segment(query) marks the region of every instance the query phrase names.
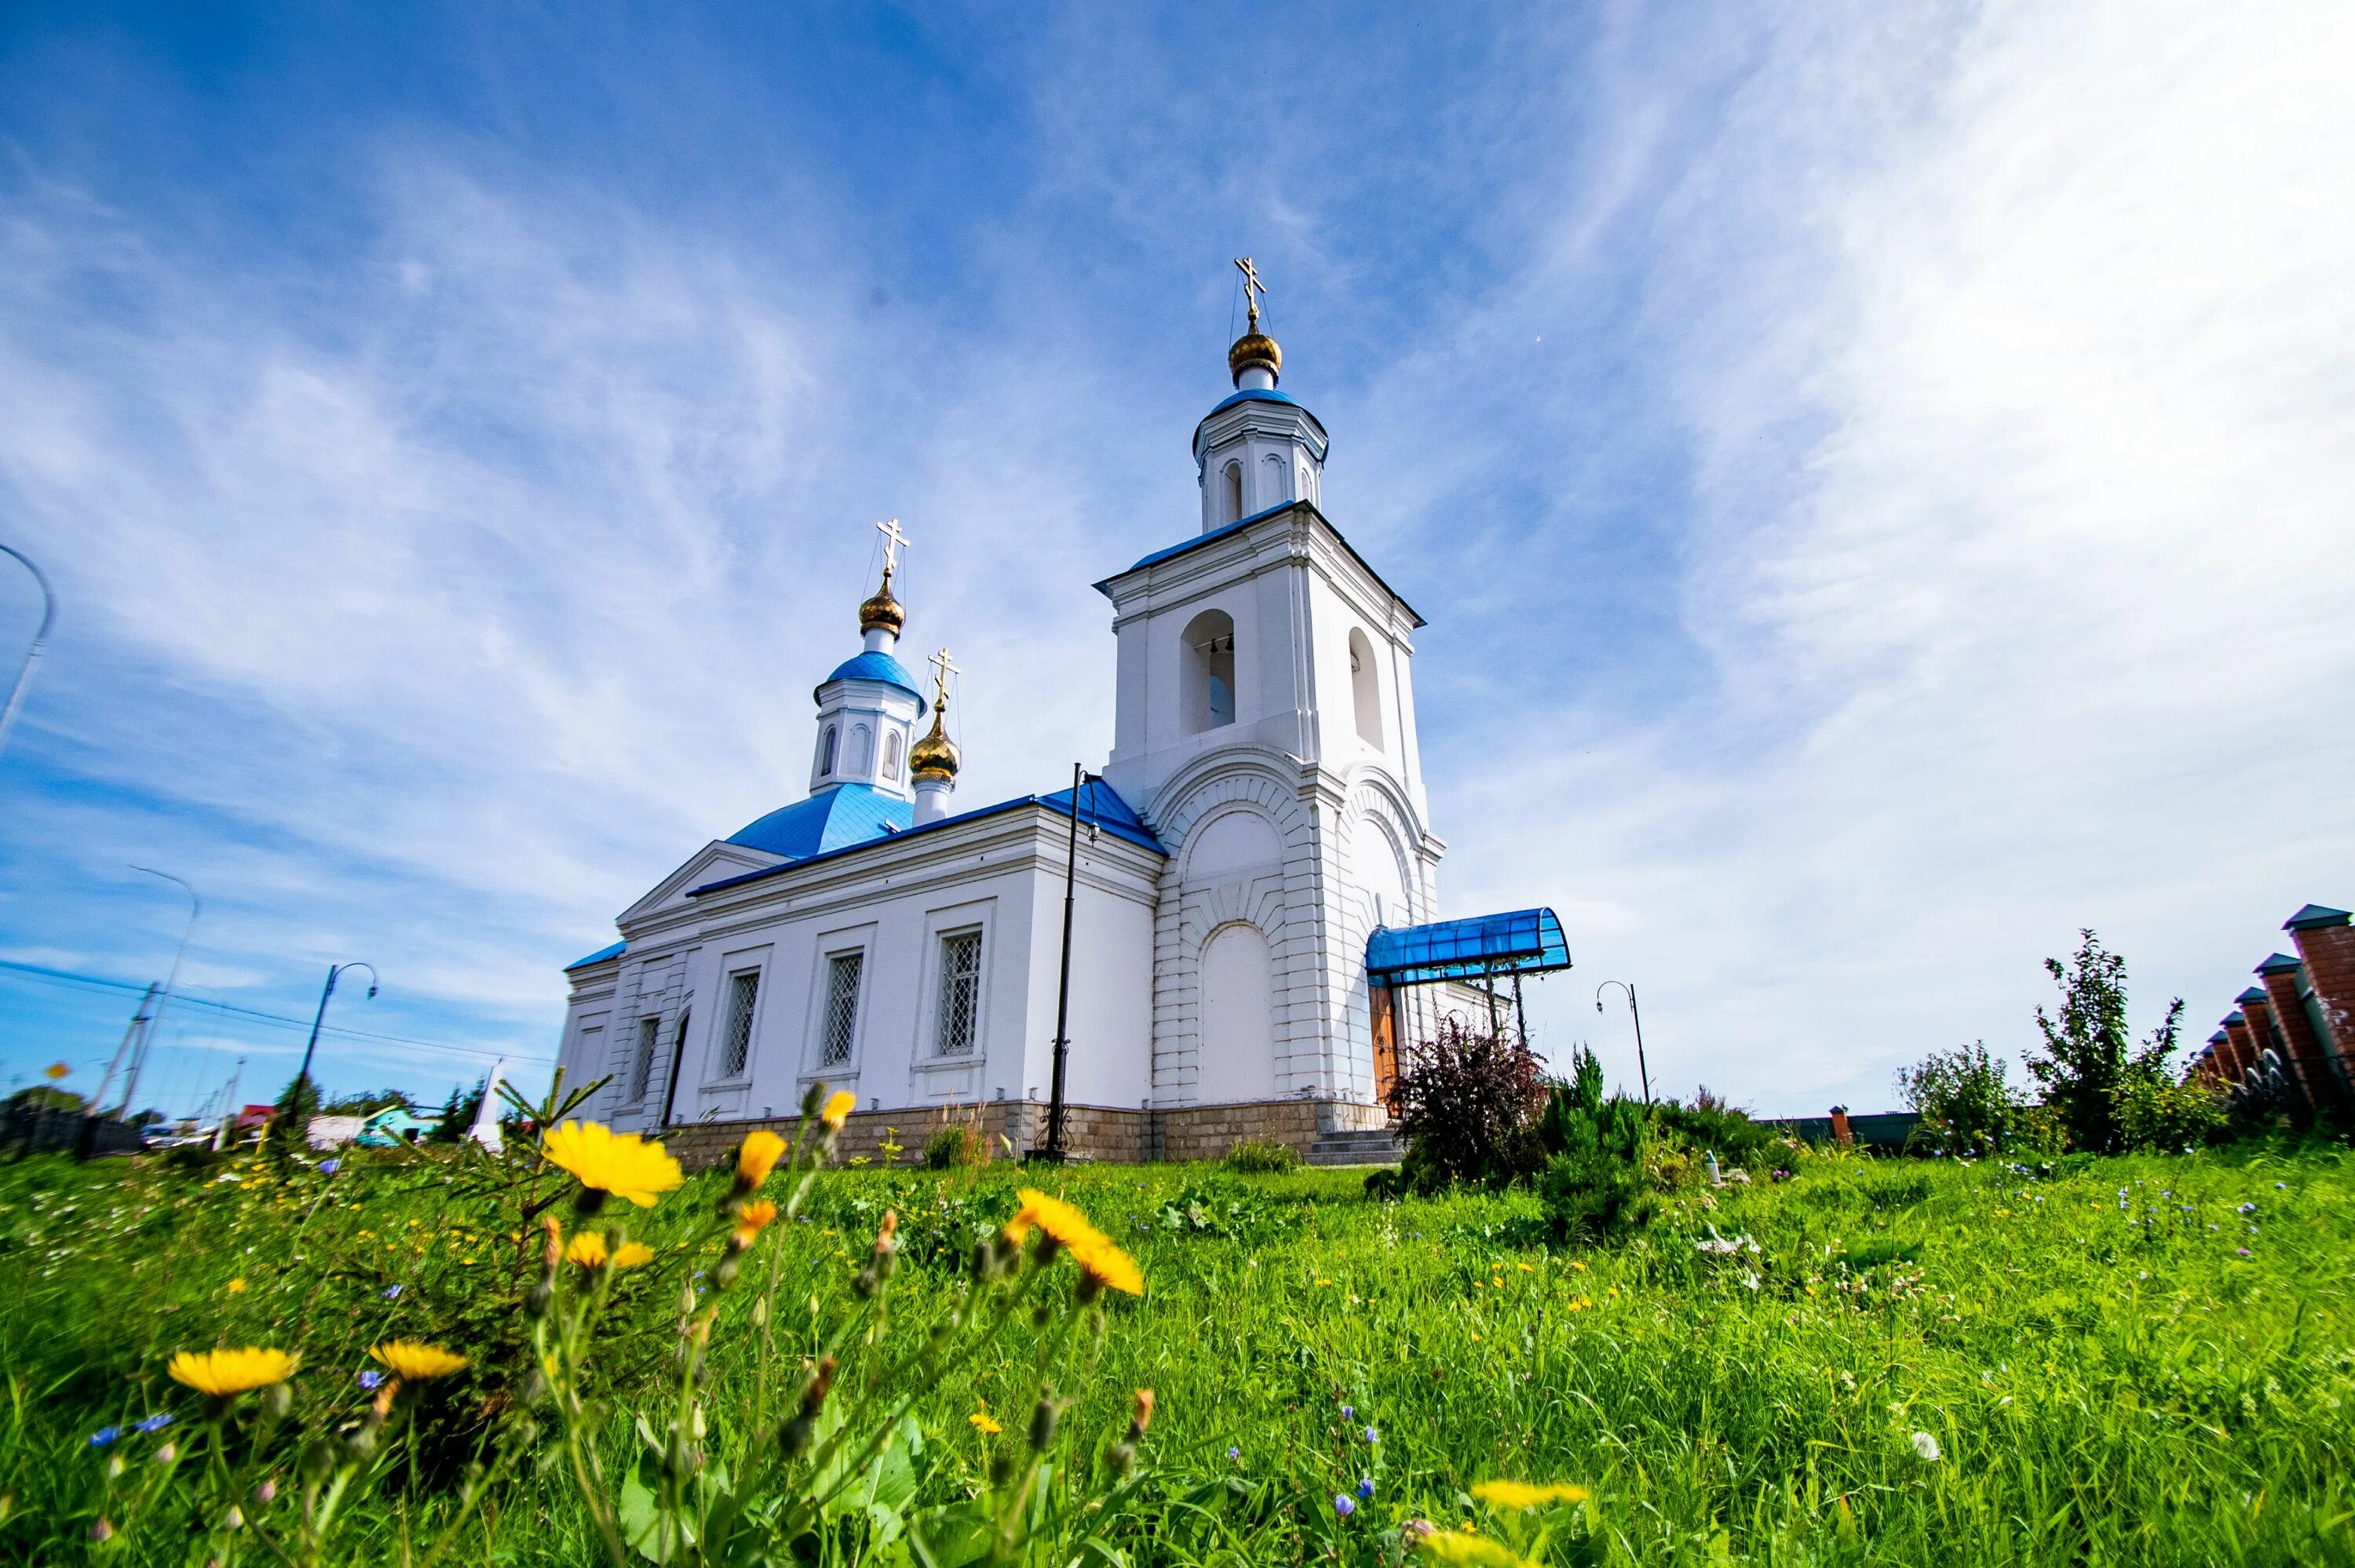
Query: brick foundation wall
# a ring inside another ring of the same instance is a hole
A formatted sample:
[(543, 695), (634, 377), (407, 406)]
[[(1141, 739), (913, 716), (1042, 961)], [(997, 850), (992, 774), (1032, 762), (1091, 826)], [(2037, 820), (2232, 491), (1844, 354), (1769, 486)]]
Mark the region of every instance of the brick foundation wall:
[[(1295, 1099), (1148, 1110), (1078, 1105), (1066, 1107), (1066, 1144), (1074, 1160), (1117, 1164), (1220, 1159), (1239, 1141), (1284, 1143), (1304, 1155), (1327, 1132), (1379, 1129), (1391, 1125), (1386, 1108), (1346, 1101)], [(951, 1122), (974, 1124), (990, 1142), (995, 1160), (1025, 1153), (1045, 1138), (1049, 1107), (1044, 1102), (1017, 1099), (961, 1107), (923, 1107), (855, 1112), (847, 1120), (837, 1139), (837, 1162), (861, 1158), (879, 1164), (887, 1139), (902, 1146), (896, 1163), (920, 1166), (927, 1139)], [(666, 1148), (690, 1171), (723, 1165), (749, 1131), (764, 1126), (791, 1138), (797, 1118), (683, 1123), (662, 1135)]]

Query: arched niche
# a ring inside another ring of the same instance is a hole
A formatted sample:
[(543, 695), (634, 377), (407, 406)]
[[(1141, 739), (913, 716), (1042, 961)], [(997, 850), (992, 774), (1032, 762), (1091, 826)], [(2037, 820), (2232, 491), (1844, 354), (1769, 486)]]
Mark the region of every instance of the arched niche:
[(1352, 628), (1348, 633), (1348, 644), (1356, 729), (1362, 741), (1380, 751), (1384, 745), (1379, 668), (1370, 641), (1361, 629)]
[(1255, 926), (1236, 921), (1216, 928), (1205, 943), (1199, 962), (1200, 1030), (1197, 1053), (1197, 1097), (1209, 1103), (1273, 1099), (1276, 1093), (1273, 963), (1269, 941)]
[(1199, 733), (1235, 722), (1235, 630), (1232, 618), (1222, 610), (1208, 609), (1190, 620), (1182, 634), (1181, 715), (1187, 733)]
[(1183, 847), (1185, 876), (1189, 879), (1207, 878), (1279, 866), (1283, 856), (1283, 842), (1273, 823), (1251, 808), (1230, 808), (1209, 819), (1188, 835)]

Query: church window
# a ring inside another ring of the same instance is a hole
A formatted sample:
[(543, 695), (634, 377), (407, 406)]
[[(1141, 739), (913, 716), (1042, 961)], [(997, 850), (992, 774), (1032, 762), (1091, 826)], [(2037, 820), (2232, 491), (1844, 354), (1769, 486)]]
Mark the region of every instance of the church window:
[(902, 743), (900, 735), (895, 730), (886, 734), (882, 775), (887, 780), (900, 779), (902, 753)]
[(853, 777), (863, 777), (870, 771), (873, 764), (873, 739), (871, 732), (866, 725), (859, 725), (851, 729), (847, 771)]
[(1351, 629), (1348, 640), (1357, 732), (1367, 744), (1379, 750), (1384, 746), (1378, 668), (1370, 642), (1362, 630)]
[(837, 757), (838, 729), (830, 724), (822, 734), (819, 770), (820, 776), (830, 776), (835, 772)]
[(648, 1089), (658, 1040), (659, 1017), (646, 1017), (641, 1021), (631, 1071), (630, 1100), (634, 1103), (644, 1101)]
[(1235, 722), (1235, 631), (1231, 617), (1220, 610), (1206, 610), (1190, 621), (1183, 634), (1183, 717), (1187, 733), (1199, 733)]
[(944, 1056), (968, 1054), (975, 1043), (981, 969), (982, 934), (976, 930), (943, 936), (941, 944), (937, 1031), (937, 1053)]
[(1223, 468), (1221, 477), (1221, 521), (1227, 523), (1238, 521), (1243, 514), (1243, 499), (1242, 495), (1243, 475), (1240, 461), (1231, 460)]
[(743, 1075), (749, 1061), (760, 977), (757, 969), (731, 975), (724, 1030), (722, 1033), (721, 1076), (730, 1078)]
[(863, 969), (863, 950), (832, 954), (827, 960), (826, 991), (820, 1057), (822, 1066), (837, 1066), (849, 1062), (856, 1044), (859, 987)]
[(1263, 510), (1289, 499), (1287, 482), (1288, 465), (1282, 454), (1269, 453), (1262, 461), (1262, 490), (1259, 497)]

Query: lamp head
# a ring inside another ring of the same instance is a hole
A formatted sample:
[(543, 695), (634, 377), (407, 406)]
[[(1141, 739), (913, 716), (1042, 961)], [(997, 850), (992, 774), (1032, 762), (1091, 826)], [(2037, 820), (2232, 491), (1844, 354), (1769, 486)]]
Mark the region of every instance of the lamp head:
[(368, 991), (367, 995), (368, 999), (373, 999), (378, 993), (378, 985), (371, 983)]

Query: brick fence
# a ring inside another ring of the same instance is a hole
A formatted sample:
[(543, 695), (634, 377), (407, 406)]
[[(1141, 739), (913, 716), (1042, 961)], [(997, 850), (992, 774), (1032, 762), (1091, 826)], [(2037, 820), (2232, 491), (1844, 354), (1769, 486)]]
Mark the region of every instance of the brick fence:
[(2350, 1057), (2355, 1057), (2355, 926), (2348, 911), (2309, 903), (2283, 924), (2297, 953), (2273, 952), (2252, 970), (2259, 982), (2243, 990), (2192, 1066), (2192, 1074), (2232, 1086), (2242, 1083), (2271, 1055), (2297, 1096), (2313, 1110), (2342, 1110), (2355, 1105), (2355, 1078), (2350, 1078)]
[[(1326, 1099), (1296, 1099), (1154, 1109), (1074, 1105), (1066, 1107), (1066, 1143), (1074, 1160), (1120, 1164), (1219, 1159), (1242, 1141), (1280, 1142), (1305, 1156), (1320, 1138), (1330, 1132), (1380, 1129), (1391, 1125), (1388, 1112), (1380, 1106)], [(900, 1163), (921, 1163), (925, 1142), (945, 1126), (972, 1125), (990, 1142), (996, 1158), (1025, 1153), (1044, 1140), (1049, 1106), (1028, 1098), (964, 1106), (914, 1107), (854, 1112), (837, 1139), (837, 1158), (879, 1161), (887, 1140), (900, 1144)], [(764, 1126), (791, 1136), (796, 1118), (700, 1122), (672, 1127), (662, 1135), (666, 1147), (690, 1171), (722, 1164), (748, 1132)]]

